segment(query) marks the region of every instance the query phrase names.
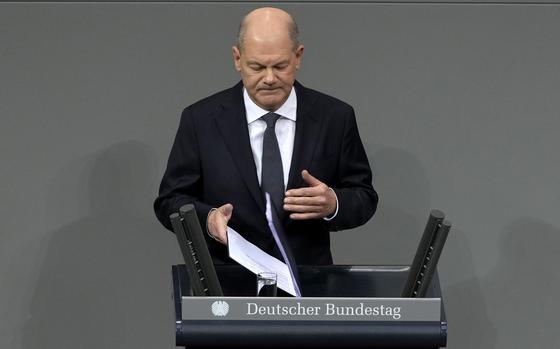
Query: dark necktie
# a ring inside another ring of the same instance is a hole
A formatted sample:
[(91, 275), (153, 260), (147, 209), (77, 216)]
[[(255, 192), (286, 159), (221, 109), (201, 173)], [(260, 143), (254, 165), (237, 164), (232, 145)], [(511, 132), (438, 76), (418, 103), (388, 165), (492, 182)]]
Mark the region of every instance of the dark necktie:
[[(269, 113), (261, 117), (267, 124), (263, 140), (262, 170), (261, 175), (261, 187), (267, 203), (267, 219), (269, 223), (269, 227), (282, 256), (290, 271), (293, 276), (293, 280), (297, 296), (301, 295), (299, 284), (299, 279), (297, 265), (282, 226), (282, 217), (284, 216), (283, 203), (285, 190), (284, 187), (284, 179), (282, 161), (275, 131), (275, 125), (280, 116), (277, 114)], [(266, 197), (267, 192), (269, 196), (270, 202)]]
[(261, 117), (268, 124), (264, 134), (263, 143), (262, 163), (261, 182), (261, 188), (264, 193), (269, 193), (279, 218), (282, 219), (283, 215), (284, 183), (284, 179), (282, 161), (279, 147), (275, 131), (275, 125), (280, 115), (273, 113), (269, 113)]

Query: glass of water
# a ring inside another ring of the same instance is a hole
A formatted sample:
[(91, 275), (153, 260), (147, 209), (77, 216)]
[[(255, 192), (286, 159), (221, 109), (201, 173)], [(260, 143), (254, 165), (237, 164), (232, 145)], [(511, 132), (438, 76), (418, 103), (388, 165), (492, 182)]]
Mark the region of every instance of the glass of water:
[(276, 273), (272, 272), (262, 272), (257, 274), (257, 296), (262, 297), (275, 297), (277, 294), (277, 277)]

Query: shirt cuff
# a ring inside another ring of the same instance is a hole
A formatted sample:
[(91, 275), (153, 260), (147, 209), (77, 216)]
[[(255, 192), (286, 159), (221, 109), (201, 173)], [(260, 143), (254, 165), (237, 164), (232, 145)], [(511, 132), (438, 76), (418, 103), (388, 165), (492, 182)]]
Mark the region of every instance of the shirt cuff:
[(334, 193), (336, 201), (336, 208), (334, 214), (329, 217), (324, 217), (323, 219), (326, 221), (330, 221), (335, 218), (338, 213), (339, 205), (338, 198), (335, 191), (331, 188), (329, 187), (330, 190)]

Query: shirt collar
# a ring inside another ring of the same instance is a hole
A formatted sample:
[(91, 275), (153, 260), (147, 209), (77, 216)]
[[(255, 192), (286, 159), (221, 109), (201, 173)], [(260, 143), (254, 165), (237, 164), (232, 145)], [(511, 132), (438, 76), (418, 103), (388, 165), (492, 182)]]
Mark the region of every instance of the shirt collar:
[[(295, 92), (295, 88), (292, 86), (291, 92), (287, 99), (281, 107), (273, 112), (281, 116), (289, 119), (295, 122), (297, 113), (297, 97)], [(249, 124), (258, 119), (270, 112), (263, 109), (253, 102), (253, 101), (248, 94), (247, 90), (243, 87), (243, 96), (245, 105), (247, 122)]]

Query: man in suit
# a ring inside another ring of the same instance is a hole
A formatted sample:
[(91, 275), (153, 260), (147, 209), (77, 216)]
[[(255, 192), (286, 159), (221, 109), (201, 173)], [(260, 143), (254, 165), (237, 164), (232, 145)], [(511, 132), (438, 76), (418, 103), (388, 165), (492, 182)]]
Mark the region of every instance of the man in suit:
[(370, 167), (358, 131), (352, 107), (334, 98), (305, 87), (295, 80), (305, 47), (299, 43), (297, 24), (287, 12), (273, 8), (261, 8), (248, 13), (240, 26), (237, 45), (232, 48), (234, 64), (242, 79), (236, 86), (206, 98), (184, 109), (154, 209), (159, 220), (170, 230), (169, 215), (188, 203), (194, 204), (199, 220), (208, 233), (207, 239), (214, 263), (234, 263), (227, 255), (227, 225), (266, 252), (281, 258), (266, 217), (264, 192), (271, 193), (271, 200), (297, 264), (312, 265), (332, 264), (329, 231), (348, 229), (364, 224), (375, 213), (378, 197), (371, 183), (372, 177)]

